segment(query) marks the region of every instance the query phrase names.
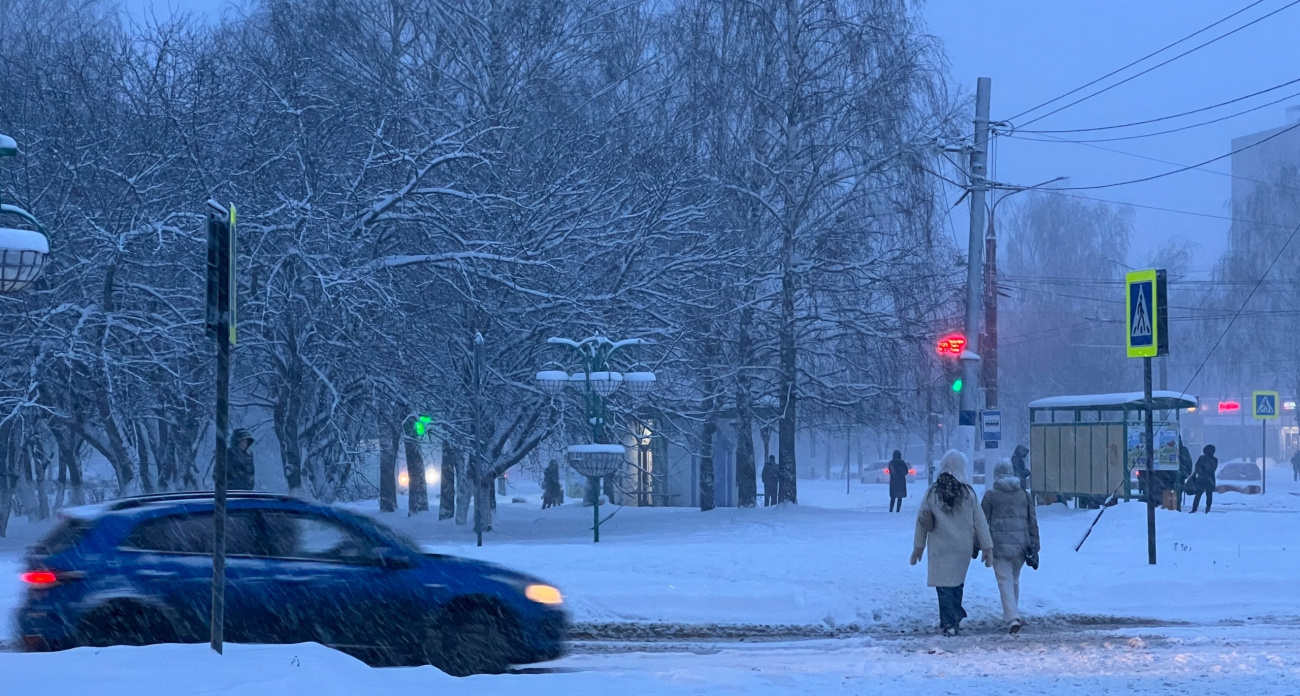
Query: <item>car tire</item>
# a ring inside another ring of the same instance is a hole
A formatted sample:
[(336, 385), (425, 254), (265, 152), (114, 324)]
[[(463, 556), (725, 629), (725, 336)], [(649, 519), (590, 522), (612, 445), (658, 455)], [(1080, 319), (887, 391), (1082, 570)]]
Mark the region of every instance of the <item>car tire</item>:
[(136, 646), (175, 642), (175, 633), (170, 623), (155, 610), (130, 603), (114, 603), (94, 610), (87, 615), (81, 624), (81, 643), (89, 647)]
[(462, 677), (480, 674), (501, 674), (510, 667), (511, 643), (510, 636), (512, 632), (510, 619), (498, 608), (479, 605), (454, 610), (444, 615), (445, 619), (430, 628), (427, 647), (429, 663), (451, 676)]

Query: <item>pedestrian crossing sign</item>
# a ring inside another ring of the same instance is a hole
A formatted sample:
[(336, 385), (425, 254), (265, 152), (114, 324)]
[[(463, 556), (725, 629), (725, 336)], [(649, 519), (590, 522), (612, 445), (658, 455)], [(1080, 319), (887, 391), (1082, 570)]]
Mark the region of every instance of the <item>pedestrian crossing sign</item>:
[(1278, 399), (1278, 392), (1274, 391), (1257, 391), (1253, 393), (1253, 418), (1260, 420), (1270, 420), (1279, 418)]
[(1126, 343), (1128, 357), (1150, 358), (1168, 354), (1166, 284), (1164, 270), (1148, 269), (1128, 273), (1126, 277), (1127, 338)]

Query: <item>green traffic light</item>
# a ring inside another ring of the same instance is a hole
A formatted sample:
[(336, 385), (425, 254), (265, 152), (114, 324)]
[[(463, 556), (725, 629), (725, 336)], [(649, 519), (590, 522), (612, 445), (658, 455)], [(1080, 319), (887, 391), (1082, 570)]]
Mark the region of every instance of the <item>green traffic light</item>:
[(414, 433), (419, 437), (423, 437), (427, 434), (429, 425), (432, 423), (432, 418), (428, 416), (421, 416), (414, 422), (413, 427)]
[(953, 392), (961, 392), (963, 386), (963, 382), (961, 378), (957, 378), (953, 383), (951, 388)]

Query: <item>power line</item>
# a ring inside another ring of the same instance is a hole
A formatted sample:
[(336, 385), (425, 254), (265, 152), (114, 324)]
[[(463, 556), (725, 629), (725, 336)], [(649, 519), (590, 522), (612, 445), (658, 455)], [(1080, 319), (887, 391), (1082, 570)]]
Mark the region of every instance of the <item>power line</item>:
[(1136, 60), (1059, 96), (1035, 106), (1012, 117), (1007, 120), (1012, 121), (1025, 115), (1061, 100), (1113, 76), (1130, 68), (1203, 33), (1261, 4), (1264, 0), (1258, 0), (1226, 16), (1221, 19)]
[[(1128, 127), (1124, 125), (1085, 129), (1077, 129), (1073, 131), (1022, 131), (1028, 133), (1038, 135), (1045, 135), (1060, 142), (1067, 142), (1080, 144), (1123, 141), (1155, 137), (1185, 131), (1228, 120), (1266, 108), (1295, 98), (1300, 96), (1300, 91), (1278, 99), (1221, 117), (1175, 128), (1149, 133), (1125, 136), (1083, 139), (1070, 139), (1055, 137), (1055, 133), (1091, 131)], [(1026, 137), (1017, 132), (1006, 134), (1020, 139), (1044, 142), (1051, 142), (1045, 139)], [(1150, 121), (1140, 122), (1126, 125), (1137, 125), (1143, 123), (1148, 123), (1165, 119), (1154, 119)], [(1287, 85), (1300, 81), (1298, 78)], [(1170, 116), (1164, 118), (1175, 118), (1178, 116)], [(1184, 115), (1196, 112), (1186, 112)]]
[(1296, 225), (1287, 239), (1272, 259), (1270, 263), (1251, 290), (1224, 330), (1219, 336), (1201, 364), (1188, 382), (1183, 391), (1185, 393), (1199, 375), (1208, 361), (1250, 301), (1259, 287), (1267, 277), (1270, 272), (1300, 230), (1300, 225)]
[[(1291, 80), (1280, 85), (1276, 85), (1235, 99), (1231, 99), (1197, 109), (1180, 113), (1175, 113), (1142, 121), (1133, 121), (1128, 124), (1122, 124), (1111, 126), (1081, 127), (1073, 127), (1073, 129), (1053, 130), (1027, 130), (1022, 133), (1033, 133), (1041, 135), (1064, 133), (1091, 133), (1098, 130), (1116, 130), (1125, 127), (1144, 126), (1150, 124), (1157, 124), (1161, 121), (1168, 121), (1172, 118), (1181, 118), (1195, 113), (1199, 113), (1237, 103), (1268, 92), (1280, 90), (1284, 87), (1291, 86), (1300, 81), (1300, 77)], [(1256, 107), (1245, 111), (1233, 115), (1238, 116), (1243, 113), (1248, 113), (1262, 107)], [(1277, 104), (1276, 100), (1269, 104), (1264, 104), (1264, 108), (1272, 104)], [(1135, 138), (1145, 138), (1145, 135), (1135, 135)], [(1283, 101), (1291, 98), (1287, 96), (1278, 101)], [(1214, 121), (1205, 121), (1212, 125)], [(1230, 115), (1224, 118), (1231, 118)]]
[[(1092, 141), (1070, 140), (1050, 135), (1045, 138), (1028, 138), (1012, 135), (1011, 137), (1023, 140), (1059, 144), (1074, 144), (1107, 152), (1178, 167), (1189, 167), (1182, 163), (1093, 144)], [(1300, 191), (1300, 188), (1266, 180), (1243, 176), (1192, 165), (1191, 169), (1232, 179), (1247, 181), (1261, 185), (1287, 190)], [(1300, 96), (1298, 92), (1296, 96)]]
[(1173, 213), (1248, 224), (1286, 228), (1291, 226), (1286, 224), (1264, 222), (1207, 213), (1183, 210), (1165, 207), (1096, 198), (1077, 194), (1066, 193), (1055, 189), (1044, 188), (1035, 190), (1040, 193), (1072, 198), (1092, 202), (1124, 206), (1157, 211)]
[[(1062, 187), (1054, 190), (1063, 191), (1096, 190), (1147, 182), (1199, 168), (1211, 163), (1227, 158), (1244, 151), (1253, 148), (1296, 129), (1300, 127), (1300, 121), (1253, 143), (1193, 165), (1184, 166), (1167, 172), (1131, 180), (1089, 186), (1067, 187)], [(1295, 0), (1299, 4), (1300, 0)]]

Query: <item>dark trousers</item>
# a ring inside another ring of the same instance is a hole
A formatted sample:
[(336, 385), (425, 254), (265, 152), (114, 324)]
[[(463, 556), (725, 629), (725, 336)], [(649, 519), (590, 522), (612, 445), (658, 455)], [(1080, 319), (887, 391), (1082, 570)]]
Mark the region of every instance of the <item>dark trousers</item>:
[(776, 497), (775, 486), (764, 486), (763, 506), (773, 506), (776, 502)]
[(890, 512), (901, 512), (903, 502), (903, 498), (899, 497), (891, 497), (890, 502)]
[[(1212, 505), (1213, 493), (1214, 493), (1213, 489), (1208, 489), (1204, 491), (1206, 503), (1204, 512), (1209, 513)], [(1197, 492), (1194, 498), (1191, 512), (1195, 513), (1199, 505), (1203, 493)]]
[(939, 587), (935, 588), (937, 592), (940, 618), (940, 625), (941, 629), (957, 628), (961, 622), (967, 615), (962, 605), (964, 590), (964, 584), (954, 587)]

